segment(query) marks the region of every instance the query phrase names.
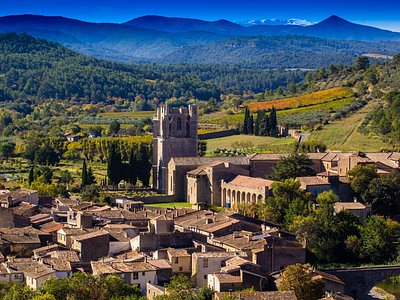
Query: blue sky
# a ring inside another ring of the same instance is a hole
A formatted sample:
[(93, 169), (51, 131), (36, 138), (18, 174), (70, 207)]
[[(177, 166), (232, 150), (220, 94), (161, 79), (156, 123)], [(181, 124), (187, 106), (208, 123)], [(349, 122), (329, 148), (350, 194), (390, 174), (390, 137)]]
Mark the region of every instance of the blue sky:
[(275, 18), (292, 18), (306, 19), (312, 21), (319, 21), (333, 14), (337, 15), (354, 22), (393, 30), (400, 31), (400, 1), (390, 0), (373, 1), (369, 0), (321, 0), (315, 1), (285, 0), (173, 0), (91, 0), (0, 0), (0, 15), (23, 14), (61, 15), (82, 20), (98, 22), (123, 22), (136, 17), (149, 14), (169, 16), (199, 18), (208, 20), (227, 19), (233, 21), (239, 21), (252, 19)]

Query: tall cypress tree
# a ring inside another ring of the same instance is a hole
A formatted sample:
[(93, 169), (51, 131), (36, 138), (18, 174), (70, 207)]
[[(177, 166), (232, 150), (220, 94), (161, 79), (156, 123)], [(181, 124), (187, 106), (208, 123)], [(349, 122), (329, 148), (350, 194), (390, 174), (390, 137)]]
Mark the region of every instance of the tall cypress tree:
[(87, 173), (88, 175), (87, 171), (87, 167), (86, 160), (85, 158), (83, 161), (82, 167), (81, 182), (81, 186), (84, 186), (88, 184), (87, 181), (87, 176), (88, 178)]
[(254, 132), (254, 125), (253, 114), (250, 114), (249, 134), (253, 134)]
[(93, 171), (91, 167), (89, 167), (87, 173), (86, 180), (86, 184), (89, 185), (94, 184), (96, 183), (96, 179), (94, 175)]
[(28, 181), (29, 186), (31, 185), (34, 180), (34, 167), (32, 166), (29, 172)]
[(150, 178), (151, 165), (149, 151), (148, 147), (144, 144), (142, 142), (139, 147), (137, 162), (138, 168), (138, 179), (140, 179), (144, 187), (145, 186), (149, 186)]
[(107, 162), (107, 174), (109, 179), (109, 183), (113, 185), (117, 185), (120, 182), (121, 178), (120, 174), (121, 174), (122, 163), (120, 154), (116, 149), (114, 142), (110, 147), (109, 150)]
[(260, 120), (259, 113), (258, 111), (256, 117), (253, 131), (256, 136), (260, 135), (259, 134), (259, 128), (260, 124), (259, 126)]
[(243, 129), (243, 133), (245, 134), (249, 134), (248, 129), (249, 131), (250, 117), (250, 113), (248, 108), (246, 107), (244, 116)]
[(264, 111), (263, 120), (263, 122), (264, 126), (263, 131), (261, 135), (266, 136), (268, 136), (270, 132), (270, 119), (268, 114)]
[(134, 148), (132, 147), (130, 154), (128, 166), (129, 168), (129, 175), (128, 182), (133, 186), (135, 186), (137, 182), (138, 170), (137, 171), (138, 165), (138, 161), (136, 152)]
[(276, 110), (273, 106), (270, 115), (270, 135), (272, 136), (276, 136), (277, 134), (277, 117)]

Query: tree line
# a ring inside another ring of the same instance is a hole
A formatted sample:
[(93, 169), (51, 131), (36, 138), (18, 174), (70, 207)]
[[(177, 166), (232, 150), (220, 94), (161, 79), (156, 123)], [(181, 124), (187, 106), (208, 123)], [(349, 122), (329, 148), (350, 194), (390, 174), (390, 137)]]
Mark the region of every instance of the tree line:
[(242, 128), (242, 134), (253, 134), (257, 136), (271, 136), (275, 137), (278, 136), (277, 121), (276, 109), (273, 107), (268, 114), (267, 110), (261, 110), (257, 111), (255, 121), (253, 115), (246, 106)]

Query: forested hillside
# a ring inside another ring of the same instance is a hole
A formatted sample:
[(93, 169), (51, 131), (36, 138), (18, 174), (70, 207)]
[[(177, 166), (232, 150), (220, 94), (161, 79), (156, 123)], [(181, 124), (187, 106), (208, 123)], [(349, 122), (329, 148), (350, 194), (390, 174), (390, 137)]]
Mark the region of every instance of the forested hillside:
[(162, 101), (172, 97), (188, 100), (192, 98), (206, 100), (212, 98), (219, 100), (221, 93), (240, 93), (244, 91), (251, 91), (258, 92), (284, 85), (285, 86), (290, 82), (299, 82), (304, 78), (305, 72), (248, 70), (233, 66), (201, 65), (160, 66), (154, 65), (129, 65), (101, 60), (79, 54), (60, 45), (43, 40), (39, 40), (27, 35), (11, 34), (0, 34), (0, 100), (9, 100), (27, 97), (35, 99), (50, 98), (64, 99), (77, 98), (83, 98), (93, 101), (102, 101), (113, 97), (129, 99), (134, 99), (138, 97), (145, 100)]
[(351, 65), (357, 55), (364, 54), (369, 52), (386, 54), (390, 55), (400, 52), (400, 42), (385, 42), (379, 43), (369, 42), (330, 40), (313, 37), (297, 36), (269, 36), (267, 37), (239, 37), (213, 43), (187, 47), (183, 48), (163, 57), (162, 62), (173, 63), (178, 63), (182, 61), (193, 63), (197, 63), (206, 62), (210, 63), (231, 64), (237, 63), (245, 67), (252, 68), (268, 68), (272, 69), (291, 68), (317, 68), (326, 67), (332, 64), (338, 64)]
[(0, 32), (26, 33), (36, 37), (56, 42), (81, 53), (99, 58), (122, 62), (137, 63), (191, 63), (237, 65), (244, 67), (273, 69), (294, 68), (318, 68), (336, 63), (350, 65), (356, 56), (365, 53), (375, 53), (383, 55), (392, 55), (400, 51), (400, 33), (375, 28), (352, 23), (338, 17), (333, 16), (319, 23), (309, 26), (273, 26), (263, 25), (246, 27), (224, 20), (212, 22), (200, 20), (151, 16), (135, 19), (123, 24), (86, 22), (69, 18), (33, 15), (0, 16)]

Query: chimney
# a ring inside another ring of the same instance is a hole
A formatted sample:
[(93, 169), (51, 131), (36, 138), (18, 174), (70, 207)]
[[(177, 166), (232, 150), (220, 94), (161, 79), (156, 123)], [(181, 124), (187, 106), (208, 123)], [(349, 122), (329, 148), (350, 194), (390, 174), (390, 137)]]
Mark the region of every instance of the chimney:
[(147, 255), (145, 255), (144, 258), (144, 262), (147, 263)]
[(36, 275), (37, 274), (39, 270), (39, 269), (36, 265), (35, 270)]

